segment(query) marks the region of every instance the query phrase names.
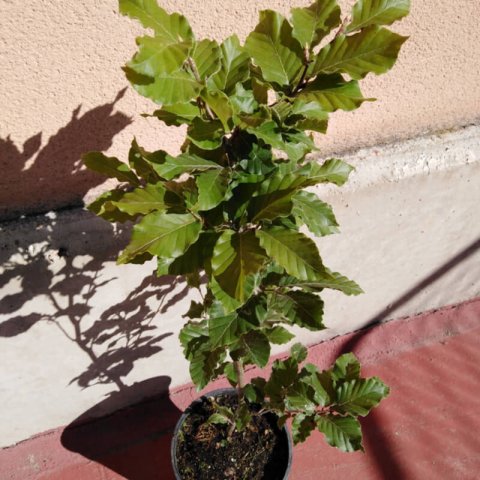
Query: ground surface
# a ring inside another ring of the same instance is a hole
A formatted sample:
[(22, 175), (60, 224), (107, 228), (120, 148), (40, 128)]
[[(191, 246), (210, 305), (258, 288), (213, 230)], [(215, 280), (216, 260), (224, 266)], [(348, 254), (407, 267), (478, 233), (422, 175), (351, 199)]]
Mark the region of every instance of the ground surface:
[[(413, 479), (472, 480), (480, 478), (480, 395), (478, 391), (480, 376), (480, 299), (467, 303), (414, 317), (395, 321), (318, 345), (310, 349), (309, 360), (324, 368), (343, 351), (354, 351), (364, 363), (364, 374), (379, 376), (391, 386), (392, 394), (364, 423), (364, 441), (366, 453), (343, 454), (327, 446), (320, 434), (315, 434), (305, 443), (295, 448), (291, 480), (363, 479), (368, 480), (408, 480)], [(171, 432), (182, 408), (196, 395), (189, 386), (173, 392), (169, 398), (154, 399), (140, 406), (133, 407), (103, 419), (45, 433), (11, 448), (0, 450), (0, 480), (173, 480), (169, 457)]]

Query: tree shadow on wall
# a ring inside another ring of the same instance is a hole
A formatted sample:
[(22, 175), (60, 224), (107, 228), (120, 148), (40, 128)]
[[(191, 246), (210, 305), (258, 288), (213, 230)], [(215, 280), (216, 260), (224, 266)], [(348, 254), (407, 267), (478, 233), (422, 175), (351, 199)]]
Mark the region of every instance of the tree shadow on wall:
[(10, 136), (4, 139), (0, 138), (0, 167), (2, 174), (0, 178), (0, 220), (6, 220), (15, 218), (22, 214), (39, 213), (68, 206), (81, 206), (84, 195), (92, 188), (104, 182), (104, 178), (84, 168), (81, 161), (81, 154), (93, 150), (106, 151), (112, 144), (113, 138), (131, 123), (131, 119), (121, 112), (115, 111), (116, 103), (124, 96), (125, 88), (117, 94), (113, 102), (98, 106), (82, 114), (80, 105), (74, 110), (70, 121), (48, 140), (47, 144), (42, 148), (42, 134), (38, 133), (25, 141), (21, 149), (15, 145)]

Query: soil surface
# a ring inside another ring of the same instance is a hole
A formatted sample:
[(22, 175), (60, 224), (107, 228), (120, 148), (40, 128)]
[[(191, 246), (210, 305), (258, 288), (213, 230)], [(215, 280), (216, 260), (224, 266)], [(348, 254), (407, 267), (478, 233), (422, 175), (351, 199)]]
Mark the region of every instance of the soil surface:
[[(187, 411), (188, 415), (179, 432), (176, 455), (178, 467), (183, 480), (283, 480), (288, 460), (288, 442), (285, 433), (278, 428), (275, 416), (270, 414), (264, 415), (253, 415), (253, 421), (241, 432), (235, 431), (227, 441), (229, 425), (221, 424), (205, 424), (206, 420), (215, 412), (215, 404), (235, 408), (239, 399), (234, 395), (221, 395), (212, 402), (212, 397), (203, 397)], [(252, 406), (252, 411), (257, 410)]]

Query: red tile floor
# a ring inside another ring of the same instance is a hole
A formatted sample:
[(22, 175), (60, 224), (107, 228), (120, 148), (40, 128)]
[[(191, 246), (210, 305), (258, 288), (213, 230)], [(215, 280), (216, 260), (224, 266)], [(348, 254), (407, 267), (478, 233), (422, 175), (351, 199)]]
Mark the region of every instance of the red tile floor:
[[(305, 443), (295, 447), (291, 480), (339, 479), (377, 480), (480, 479), (480, 299), (458, 305), (406, 319), (397, 320), (311, 347), (308, 360), (324, 368), (340, 353), (353, 350), (364, 364), (364, 374), (379, 376), (391, 386), (391, 396), (363, 422), (365, 453), (344, 454), (326, 445), (321, 434), (315, 434)], [(172, 429), (182, 410), (196, 395), (191, 386), (172, 391), (169, 397), (155, 398), (102, 419), (44, 433), (11, 448), (0, 450), (0, 480), (142, 480), (173, 480), (169, 457), (169, 448)]]

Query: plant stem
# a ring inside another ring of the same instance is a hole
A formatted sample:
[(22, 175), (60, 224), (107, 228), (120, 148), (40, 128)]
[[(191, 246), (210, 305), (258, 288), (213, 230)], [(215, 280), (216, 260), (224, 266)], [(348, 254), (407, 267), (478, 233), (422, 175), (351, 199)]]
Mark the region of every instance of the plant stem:
[(241, 360), (234, 360), (233, 363), (234, 368), (237, 378), (237, 389), (238, 395), (240, 400), (243, 400), (243, 396), (244, 396), (243, 392), (244, 386), (245, 388), (244, 369), (243, 364)]
[(236, 426), (234, 422), (233, 421), (230, 425), (227, 435), (227, 437), (229, 440), (232, 436), (235, 430)]
[(310, 54), (308, 50), (309, 49), (305, 49), (304, 56), (305, 54), (305, 63), (303, 71), (300, 79), (296, 87), (293, 92), (293, 96), (294, 95), (299, 92), (299, 91), (304, 85), (304, 84), (310, 63)]
[[(233, 360), (234, 371), (235, 371), (237, 378), (237, 386), (238, 404), (237, 409), (240, 409), (241, 405), (245, 402), (243, 389), (245, 388), (244, 369), (241, 359)], [(228, 438), (231, 438), (236, 428), (235, 422), (232, 422), (228, 431)]]
[[(188, 56), (187, 63), (196, 81), (200, 84), (204, 84), (201, 78), (195, 62), (192, 57)], [(215, 116), (211, 109), (201, 97), (197, 97), (197, 103), (200, 109), (203, 109), (210, 120), (214, 120)]]
[(187, 60), (188, 65), (190, 68), (194, 76), (196, 81), (201, 84), (202, 82), (202, 80), (199, 74), (198, 70), (194, 61), (192, 57), (189, 56)]
[(337, 37), (345, 32), (346, 22), (347, 24), (348, 17), (345, 17), (342, 21), (342, 22), (334, 37), (335, 40)]

